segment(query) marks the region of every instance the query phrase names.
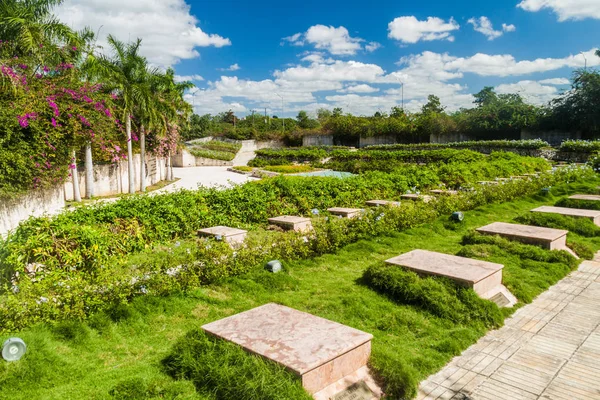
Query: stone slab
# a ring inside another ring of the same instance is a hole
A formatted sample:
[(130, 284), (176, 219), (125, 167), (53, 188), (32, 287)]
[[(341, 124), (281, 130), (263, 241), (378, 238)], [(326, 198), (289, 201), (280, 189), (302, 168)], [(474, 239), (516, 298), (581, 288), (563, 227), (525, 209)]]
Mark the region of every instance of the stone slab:
[(551, 250), (567, 250), (566, 243), (566, 236), (569, 231), (533, 226), (496, 222), (477, 229), (479, 233), (490, 235), (497, 235), (529, 244), (539, 245)]
[(333, 207), (335, 208), (329, 208), (327, 211), (334, 215), (338, 215), (343, 217), (346, 218), (355, 218), (362, 214), (364, 210), (363, 209), (351, 208)]
[(279, 216), (279, 217), (268, 218), (269, 223), (276, 225), (288, 230), (293, 230), (299, 232), (303, 232), (310, 231), (312, 228), (311, 218), (292, 216)]
[(283, 306), (272, 303), (205, 325), (202, 328), (209, 333), (242, 346), (246, 350), (276, 362), (301, 377), (304, 388), (311, 393), (316, 393), (346, 376), (355, 372), (367, 364), (370, 355), (372, 335), (350, 327)]
[(396, 201), (378, 200), (371, 200), (366, 202), (367, 205), (373, 207), (384, 207), (386, 206), (391, 207), (400, 206), (400, 202)]
[(533, 212), (550, 213), (579, 218), (584, 218), (591, 219), (595, 224), (600, 226), (600, 211), (593, 210), (579, 209), (560, 207), (547, 206), (544, 206), (531, 210)]
[(221, 237), (225, 241), (231, 244), (239, 244), (244, 242), (247, 232), (248, 231), (224, 226), (223, 226), (218, 226), (214, 227), (198, 230), (198, 235), (208, 237)]
[(403, 199), (415, 201), (422, 201), (426, 203), (434, 199), (434, 197), (427, 195), (409, 194), (408, 194), (401, 195), (402, 200)]
[(569, 199), (577, 200), (594, 201), (600, 201), (600, 195), (580, 194), (575, 194), (577, 195), (570, 196)]
[(415, 250), (408, 253), (386, 260), (387, 264), (399, 266), (409, 269), (420, 274), (447, 277), (460, 283), (466, 286), (471, 287), (480, 295), (491, 292), (494, 288), (502, 283), (502, 273), (503, 265), (440, 253), (423, 250)]
[(499, 185), (499, 182), (497, 181), (479, 181), (476, 183), (483, 185)]
[(431, 193), (437, 195), (457, 195), (458, 193), (458, 191), (454, 190), (447, 190), (437, 189), (435, 190), (431, 190)]

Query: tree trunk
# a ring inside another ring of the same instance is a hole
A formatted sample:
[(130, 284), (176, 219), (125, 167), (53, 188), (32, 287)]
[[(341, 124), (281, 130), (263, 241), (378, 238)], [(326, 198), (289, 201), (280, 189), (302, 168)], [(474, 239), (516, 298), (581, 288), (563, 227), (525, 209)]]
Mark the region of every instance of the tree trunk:
[(141, 158), (140, 165), (140, 188), (141, 192), (146, 192), (146, 179), (145, 156), (145, 130), (142, 124), (140, 128), (140, 160)]
[(171, 159), (170, 150), (167, 154), (166, 161), (166, 180), (168, 181), (172, 181), (173, 179), (171, 165)]
[(135, 179), (134, 174), (133, 155), (132, 143), (131, 128), (131, 115), (127, 113), (126, 120), (127, 147), (128, 153), (128, 173), (129, 193), (134, 195), (135, 191)]
[(86, 198), (90, 199), (94, 197), (94, 190), (93, 167), (93, 163), (91, 142), (87, 142), (85, 146), (85, 178), (86, 194)]
[(77, 165), (76, 152), (73, 148), (71, 153), (72, 159), (72, 165), (74, 165), (74, 168), (70, 171), (72, 171), (73, 193), (73, 197), (75, 202), (80, 202), (82, 201), (80, 191), (79, 183), (79, 179)]

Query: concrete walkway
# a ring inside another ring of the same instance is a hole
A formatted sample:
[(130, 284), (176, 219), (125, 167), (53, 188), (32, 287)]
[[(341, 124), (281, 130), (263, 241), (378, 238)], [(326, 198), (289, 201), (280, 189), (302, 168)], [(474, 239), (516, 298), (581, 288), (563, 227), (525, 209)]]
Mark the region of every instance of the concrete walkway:
[(243, 174), (227, 171), (227, 167), (187, 167), (185, 168), (173, 168), (175, 177), (181, 179), (177, 182), (151, 193), (164, 193), (173, 192), (182, 189), (186, 189), (193, 190), (197, 189), (199, 185), (209, 187), (230, 187), (236, 184), (244, 183), (256, 179)]
[(461, 355), (455, 358), (442, 370), (421, 383), (418, 399), (528, 400), (541, 399), (587, 400), (600, 399), (600, 261), (583, 261), (579, 269), (542, 294), (530, 304), (520, 309), (507, 320), (503, 328), (489, 333)]

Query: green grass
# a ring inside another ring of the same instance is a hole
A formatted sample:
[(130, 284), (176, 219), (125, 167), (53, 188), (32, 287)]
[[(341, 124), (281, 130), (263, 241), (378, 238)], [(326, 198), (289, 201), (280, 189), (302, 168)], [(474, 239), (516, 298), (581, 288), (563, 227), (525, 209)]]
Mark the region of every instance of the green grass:
[[(204, 324), (272, 301), (351, 326), (374, 335), (371, 366), (386, 383), (391, 399), (412, 395), (418, 382), (439, 369), (483, 335), (496, 320), (487, 323), (485, 318), (456, 318), (456, 310), (471, 301), (456, 294), (450, 314), (435, 308), (403, 301), (370, 288), (363, 277), (366, 270), (393, 256), (418, 248), (453, 254), (467, 255), (504, 264), (504, 281), (507, 287), (523, 301), (528, 302), (570, 271), (574, 265), (569, 259), (526, 247), (505, 248), (501, 242), (465, 241), (474, 228), (496, 221), (510, 222), (539, 205), (552, 204), (564, 195), (580, 192), (599, 184), (595, 181), (552, 188), (556, 196), (536, 196), (509, 203), (490, 205), (465, 213), (465, 222), (456, 225), (445, 217), (417, 228), (352, 244), (337, 253), (308, 260), (284, 262), (285, 271), (276, 275), (261, 271), (230, 279), (186, 293), (163, 298), (151, 297), (136, 298), (133, 302), (96, 315), (86, 322), (65, 322), (57, 325), (41, 324), (13, 334), (24, 339), (29, 347), (25, 358), (16, 363), (0, 363), (0, 399), (98, 399), (131, 398), (198, 399), (204, 400), (257, 398), (272, 391), (274, 386), (286, 388), (279, 399), (293, 399), (294, 388), (284, 375), (265, 383), (264, 372), (273, 366), (261, 365), (258, 371), (243, 369), (257, 361), (248, 355), (228, 353), (233, 350), (211, 352), (207, 339), (198, 334), (197, 329)], [(173, 363), (174, 350), (203, 355), (199, 361)], [(585, 237), (585, 243), (595, 251), (600, 250), (600, 237)], [(445, 281), (445, 296), (451, 299), (456, 288)], [(227, 386), (241, 385), (234, 392), (225, 392)], [(171, 376), (184, 377), (191, 380), (176, 381)], [(512, 310), (501, 310), (506, 316)], [(235, 371), (247, 371), (236, 376)]]
[(272, 166), (268, 166), (261, 169), (268, 171), (280, 173), (287, 174), (310, 172), (317, 170), (309, 165), (274, 165)]
[(187, 148), (189, 152), (196, 157), (200, 157), (225, 161), (232, 161), (241, 148), (241, 144), (216, 141), (208, 141), (210, 142), (199, 143), (195, 143)]

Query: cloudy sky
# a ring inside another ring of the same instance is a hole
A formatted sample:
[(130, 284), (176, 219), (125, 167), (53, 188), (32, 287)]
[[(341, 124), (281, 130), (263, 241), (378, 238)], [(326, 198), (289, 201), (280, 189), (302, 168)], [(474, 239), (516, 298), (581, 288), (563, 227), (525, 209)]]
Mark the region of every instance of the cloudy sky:
[(355, 0), (305, 0), (301, 2), (227, 0), (67, 0), (56, 12), (63, 21), (77, 29), (90, 26), (103, 38), (110, 33), (125, 41), (139, 37), (143, 39), (142, 53), (154, 64), (163, 67), (173, 66), (182, 80), (192, 80), (198, 87), (186, 95), (198, 114), (215, 113), (231, 109), (244, 116), (253, 110), (282, 115), (282, 100), (286, 116), (293, 116), (303, 109), (312, 112), (321, 107), (340, 107), (349, 112), (368, 115), (403, 103), (408, 110), (418, 110), (429, 94), (437, 94), (449, 111), (472, 106), (472, 95), (485, 86), (495, 86), (499, 93), (520, 93), (530, 103), (543, 104), (568, 87), (573, 69), (600, 66), (600, 58), (593, 54), (600, 41), (600, 0), (431, 0), (424, 2), (381, 0), (370, 2)]

